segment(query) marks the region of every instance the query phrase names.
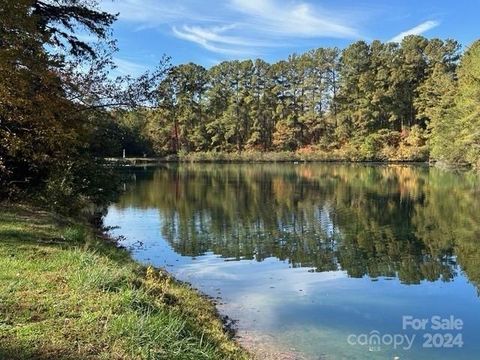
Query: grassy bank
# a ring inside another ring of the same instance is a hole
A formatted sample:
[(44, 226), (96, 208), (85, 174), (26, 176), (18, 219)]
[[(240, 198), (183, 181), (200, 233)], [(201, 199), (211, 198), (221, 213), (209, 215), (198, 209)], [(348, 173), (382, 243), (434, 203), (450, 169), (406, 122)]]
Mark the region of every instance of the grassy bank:
[(162, 271), (143, 267), (131, 260), (128, 252), (117, 248), (114, 244), (96, 235), (88, 225), (35, 209), (27, 207), (0, 205), (0, 359), (244, 359), (248, 356), (227, 335), (212, 303), (187, 285), (178, 283)]

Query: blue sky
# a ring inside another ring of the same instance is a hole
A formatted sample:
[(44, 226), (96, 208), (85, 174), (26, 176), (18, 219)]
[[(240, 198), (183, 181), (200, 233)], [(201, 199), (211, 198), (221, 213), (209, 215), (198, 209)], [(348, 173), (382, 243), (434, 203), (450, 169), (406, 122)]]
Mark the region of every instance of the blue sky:
[(136, 75), (156, 65), (163, 54), (171, 55), (173, 64), (193, 62), (209, 67), (224, 60), (233, 59), (260, 58), (272, 62), (285, 58), (292, 53), (300, 53), (313, 48), (332, 46), (344, 47), (355, 40), (367, 40), (398, 41), (407, 34), (421, 34), (427, 37), (455, 38), (465, 47), (480, 36), (479, 26), (480, 0), (398, 0), (394, 1), (366, 0), (206, 0), (200, 1), (186, 0), (101, 0), (102, 9), (121, 14), (114, 28), (114, 35), (117, 39), (120, 50), (115, 59), (120, 73)]

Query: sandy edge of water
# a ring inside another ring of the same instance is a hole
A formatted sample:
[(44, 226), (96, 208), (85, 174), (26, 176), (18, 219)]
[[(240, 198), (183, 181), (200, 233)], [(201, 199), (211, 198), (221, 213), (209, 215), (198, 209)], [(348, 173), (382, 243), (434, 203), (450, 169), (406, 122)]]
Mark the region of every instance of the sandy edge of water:
[(238, 330), (235, 337), (236, 341), (244, 348), (253, 355), (254, 359), (259, 360), (311, 360), (294, 349), (285, 348), (275, 340), (273, 336), (254, 331)]

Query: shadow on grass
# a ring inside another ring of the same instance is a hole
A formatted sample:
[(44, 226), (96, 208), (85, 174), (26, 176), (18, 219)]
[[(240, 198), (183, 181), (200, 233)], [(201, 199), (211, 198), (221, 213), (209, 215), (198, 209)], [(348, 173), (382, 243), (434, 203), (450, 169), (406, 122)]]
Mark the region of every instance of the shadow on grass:
[(105, 256), (118, 263), (132, 262), (129, 252), (125, 249), (120, 249), (114, 240), (104, 235), (99, 229), (95, 229), (92, 225), (84, 221), (74, 219), (65, 217), (29, 207), (20, 205), (0, 204), (0, 242), (9, 247), (26, 246), (40, 246), (57, 247), (62, 249), (69, 248), (81, 248), (92, 249), (96, 254)]
[(20, 346), (17, 348), (8, 346), (6, 347), (0, 342), (0, 359), (11, 360), (53, 360), (51, 359), (60, 360), (85, 360), (94, 358), (90, 355), (83, 356), (78, 354), (66, 354), (64, 351), (51, 348), (52, 349), (30, 349), (26, 350), (24, 347)]

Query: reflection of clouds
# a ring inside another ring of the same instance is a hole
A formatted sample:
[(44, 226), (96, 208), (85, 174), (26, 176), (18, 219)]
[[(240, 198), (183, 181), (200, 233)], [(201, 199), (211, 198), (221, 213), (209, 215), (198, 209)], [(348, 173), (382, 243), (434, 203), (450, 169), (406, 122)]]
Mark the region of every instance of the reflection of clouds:
[[(137, 259), (155, 266), (168, 267), (185, 263), (186, 259), (175, 252), (171, 246), (161, 235), (160, 229), (162, 221), (159, 217), (158, 210), (154, 208), (142, 209), (131, 207), (119, 207), (115, 205), (111, 205), (104, 219), (104, 225), (108, 227), (117, 227), (108, 232), (115, 237), (122, 236), (121, 245), (125, 246), (128, 248), (133, 248), (133, 255)], [(140, 249), (134, 245), (139, 243), (143, 244)]]
[(241, 319), (239, 324), (240, 328), (274, 329), (283, 321), (279, 316), (285, 308), (295, 309), (301, 303), (310, 303), (311, 297), (324, 296), (328, 293), (330, 289), (335, 288), (338, 280), (348, 278), (345, 271), (335, 271), (319, 273), (310, 273), (304, 268), (290, 268), (287, 263), (270, 258), (260, 263), (252, 260), (238, 261), (227, 261), (212, 254), (197, 258), (191, 263), (185, 265), (175, 270), (175, 275), (182, 280), (191, 282), (208, 295), (216, 296), (220, 295), (225, 304), (219, 305), (220, 311), (236, 319)]
[(297, 291), (300, 289), (306, 292), (320, 283), (331, 281), (347, 277), (346, 271), (335, 271), (316, 273), (310, 273), (304, 268), (291, 269), (286, 262), (279, 262), (274, 258), (269, 258), (260, 263), (254, 260), (232, 261), (227, 261), (212, 254), (196, 258), (193, 262), (183, 266), (176, 272), (181, 276), (187, 276), (201, 280), (230, 279), (239, 283), (246, 283), (247, 288), (236, 288), (236, 295), (241, 295), (240, 292), (244, 291), (251, 293), (252, 288), (256, 288), (263, 289), (266, 280), (268, 280), (268, 284), (277, 283), (285, 290)]
[[(321, 339), (323, 345), (332, 349), (339, 347), (338, 337), (346, 331), (361, 331), (375, 327), (389, 331), (394, 331), (404, 312), (425, 311), (435, 311), (428, 304), (432, 303), (431, 298), (439, 298), (449, 292), (439, 283), (426, 283), (423, 288), (407, 287), (396, 280), (375, 282), (375, 287), (368, 278), (350, 279), (344, 271), (317, 272), (311, 273), (305, 268), (290, 268), (287, 263), (270, 258), (260, 263), (252, 260), (238, 261), (227, 261), (212, 254), (196, 258), (189, 263), (175, 269), (174, 274), (181, 279), (192, 283), (203, 292), (213, 296), (220, 296), (222, 303), (218, 306), (221, 313), (228, 314), (231, 318), (239, 320), (238, 324), (239, 330), (254, 331), (269, 334), (283, 341), (291, 335), (291, 342), (300, 345), (302, 336), (308, 337), (309, 341)], [(314, 348), (318, 345), (301, 344), (301, 348)], [(419, 301), (411, 303), (411, 295)], [(295, 340), (293, 334), (297, 335)]]
[(196, 258), (195, 262), (188, 264), (184, 266), (180, 269), (175, 272), (179, 277), (186, 278), (194, 278), (200, 280), (226, 280), (226, 279), (234, 281), (239, 279), (238, 275), (228, 271), (229, 263), (224, 261), (223, 259), (220, 261), (215, 261), (211, 259), (216, 257), (212, 255), (207, 255), (199, 258)]
[[(474, 336), (480, 323), (476, 289), (461, 272), (449, 283), (433, 282), (446, 269), (456, 267), (456, 257), (444, 252), (450, 246), (452, 230), (459, 229), (456, 250), (471, 251), (470, 241), (473, 236), (478, 212), (467, 196), (469, 185), (452, 178), (449, 182), (466, 194), (462, 201), (452, 201), (450, 187), (430, 187), (428, 192), (423, 188), (429, 178), (416, 168), (392, 167), (335, 167), (309, 166), (310, 179), (325, 179), (318, 182), (292, 177), (290, 167), (280, 167), (256, 166), (211, 168), (203, 166), (176, 171), (158, 170), (151, 180), (137, 183), (130, 193), (124, 194), (119, 206), (112, 206), (107, 216), (106, 225), (121, 226), (115, 233), (126, 236), (129, 242), (141, 241), (146, 245), (134, 254), (135, 258), (159, 266), (163, 266), (181, 280), (187, 281), (206, 294), (223, 299), (220, 311), (239, 321), (239, 328), (272, 336), (299, 349), (342, 356), (345, 334), (367, 332), (374, 328), (384, 332), (398, 332), (403, 314), (413, 314), (422, 317), (438, 314), (455, 314), (469, 321), (473, 328), (465, 333)], [(455, 207), (445, 208), (444, 199), (450, 203), (465, 203), (473, 209), (471, 214)], [(441, 201), (430, 205), (414, 201), (425, 196), (430, 201)], [(477, 263), (472, 259), (467, 269), (475, 269)], [(341, 264), (353, 278), (343, 271), (336, 271)], [(401, 282), (418, 283), (409, 287)], [(405, 198), (404, 193), (419, 195)], [(435, 209), (445, 209), (438, 215)], [(369, 275), (379, 280), (371, 282)]]

